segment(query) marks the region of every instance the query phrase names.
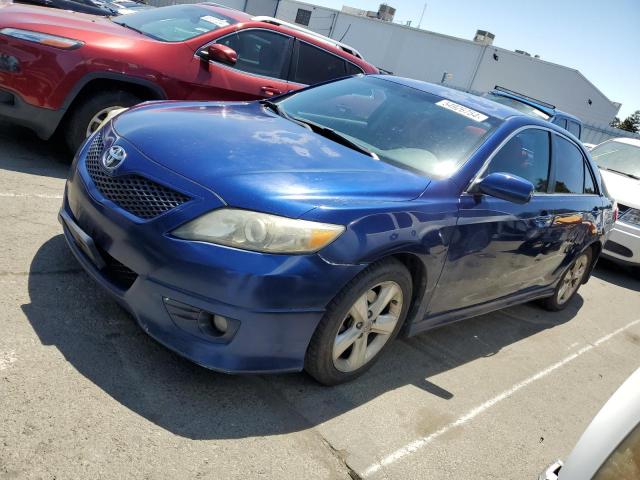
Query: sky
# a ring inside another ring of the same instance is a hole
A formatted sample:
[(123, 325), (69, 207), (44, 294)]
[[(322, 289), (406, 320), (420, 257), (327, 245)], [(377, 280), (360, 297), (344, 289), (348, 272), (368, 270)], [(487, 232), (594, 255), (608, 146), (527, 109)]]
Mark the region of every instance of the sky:
[[(612, 101), (623, 103), (618, 116), (624, 118), (640, 108), (640, 0), (428, 0), (421, 27), (423, 29), (471, 40), (477, 29), (488, 30), (496, 35), (495, 46), (511, 50), (518, 49), (540, 55), (542, 59), (577, 69)], [(386, 0), (386, 3), (396, 8), (394, 22), (401, 23), (411, 20), (411, 26), (417, 26), (425, 4), (424, 0)], [(337, 9), (345, 5), (376, 11), (381, 0), (305, 0), (311, 3)]]

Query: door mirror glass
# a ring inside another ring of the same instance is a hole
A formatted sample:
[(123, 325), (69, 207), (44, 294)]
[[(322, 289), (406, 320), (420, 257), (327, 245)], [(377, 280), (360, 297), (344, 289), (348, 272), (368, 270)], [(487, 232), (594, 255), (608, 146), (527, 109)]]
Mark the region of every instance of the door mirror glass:
[(200, 52), (200, 55), (203, 60), (209, 61), (209, 60), (229, 65), (235, 65), (237, 61), (238, 56), (235, 50), (230, 47), (220, 44), (210, 44), (205, 50)]
[(481, 180), (476, 186), (476, 191), (488, 195), (518, 204), (524, 204), (530, 201), (534, 190), (533, 184), (529, 181), (520, 177), (511, 174), (500, 172), (496, 172), (488, 175)]

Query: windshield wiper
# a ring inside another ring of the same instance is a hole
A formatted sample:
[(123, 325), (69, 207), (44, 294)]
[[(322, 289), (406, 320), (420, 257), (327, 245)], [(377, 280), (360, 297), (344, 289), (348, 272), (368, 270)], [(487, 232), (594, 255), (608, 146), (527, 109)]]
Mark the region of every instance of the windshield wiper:
[(307, 120), (294, 117), (288, 117), (292, 120), (304, 124), (313, 131), (327, 138), (373, 158), (379, 160), (378, 155), (346, 137), (342, 134), (328, 127), (323, 126)]
[(312, 130), (310, 126), (303, 122), (297, 119), (292, 117), (285, 111), (281, 108), (278, 103), (268, 100), (261, 100), (260, 103), (271, 110), (278, 115), (284, 118), (300, 125), (307, 129)]
[(640, 180), (640, 176), (636, 176), (636, 175), (610, 168), (606, 167), (599, 167), (608, 171), (632, 178), (638, 180)]
[(117, 22), (113, 20), (111, 20), (115, 23), (129, 29), (138, 33), (147, 36), (151, 36), (152, 38), (159, 39), (156, 37), (152, 37), (154, 36), (149, 35), (142, 31), (126, 23), (122, 22)]

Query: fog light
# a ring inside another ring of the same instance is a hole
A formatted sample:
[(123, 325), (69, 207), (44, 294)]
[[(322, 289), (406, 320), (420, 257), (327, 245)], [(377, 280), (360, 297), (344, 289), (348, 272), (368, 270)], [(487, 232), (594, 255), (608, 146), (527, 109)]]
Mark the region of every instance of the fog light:
[(215, 314), (213, 320), (214, 327), (218, 330), (223, 334), (227, 333), (228, 327), (228, 321), (225, 317)]

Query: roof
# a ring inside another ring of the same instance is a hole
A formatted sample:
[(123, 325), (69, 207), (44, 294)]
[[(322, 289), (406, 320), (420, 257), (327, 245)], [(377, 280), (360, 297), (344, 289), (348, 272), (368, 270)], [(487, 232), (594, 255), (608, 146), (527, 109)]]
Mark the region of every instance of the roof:
[(525, 114), (511, 107), (504, 105), (498, 103), (476, 95), (440, 85), (430, 83), (423, 81), (388, 75), (373, 75), (381, 79), (390, 81), (432, 94), (460, 104), (464, 106), (501, 120), (516, 116), (529, 118)]
[(320, 34), (311, 30), (273, 17), (265, 16), (255, 16), (251, 20), (271, 24), (288, 28), (292, 30), (300, 32), (312, 37), (321, 42), (329, 44), (355, 56), (362, 59), (362, 55), (353, 47), (339, 41)]

